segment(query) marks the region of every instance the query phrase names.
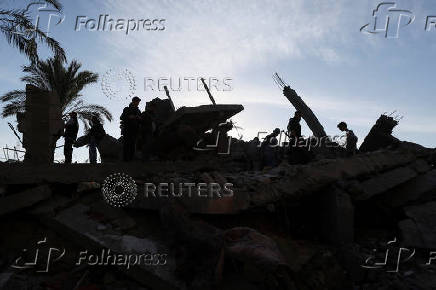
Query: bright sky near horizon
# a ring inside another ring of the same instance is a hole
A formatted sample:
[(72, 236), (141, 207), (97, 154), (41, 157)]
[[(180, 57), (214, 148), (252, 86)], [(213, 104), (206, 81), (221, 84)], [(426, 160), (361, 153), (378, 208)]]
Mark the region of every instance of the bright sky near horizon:
[[(142, 97), (141, 110), (146, 102), (156, 97), (165, 98), (165, 92), (144, 86), (144, 80), (166, 78), (176, 82), (185, 78), (216, 78), (222, 83), (224, 79), (230, 79), (231, 89), (211, 91), (217, 103), (242, 104), (246, 108), (233, 119), (241, 127), (244, 140), (252, 139), (260, 131), (271, 131), (276, 127), (284, 129), (294, 109), (271, 78), (275, 71), (299, 93), (317, 116), (330, 136), (340, 134), (335, 124), (345, 120), (362, 141), (380, 114), (396, 110), (404, 117), (393, 133), (397, 138), (436, 148), (435, 106), (436, 100), (434, 94), (436, 86), (432, 73), (436, 50), (436, 16), (436, 3), (432, 0), (413, 1), (395, 0), (396, 8), (384, 14), (377, 14), (379, 21), (384, 21), (389, 14), (392, 24), (399, 9), (404, 14), (399, 20), (398, 38), (386, 38), (384, 33), (367, 33), (359, 31), (362, 26), (373, 21), (373, 11), (382, 1), (322, 0), (220, 0), (137, 0), (82, 0), (70, 1), (62, 0), (64, 21), (57, 25), (53, 16), (49, 34), (59, 41), (67, 54), (68, 62), (75, 58), (83, 64), (82, 68), (100, 74), (100, 82), (87, 86), (82, 93), (86, 102), (104, 105), (113, 113), (114, 121), (105, 123), (106, 132), (115, 137), (120, 137), (119, 117), (123, 108), (130, 102), (123, 97), (109, 99), (102, 91), (101, 80), (109, 70), (129, 70), (137, 81), (135, 95)], [(15, 89), (23, 89), (21, 66), (29, 62), (0, 35), (0, 95)], [(209, 99), (204, 91), (189, 90), (185, 82), (181, 90), (171, 92), (176, 107), (209, 104)], [(102, 14), (108, 18), (136, 24), (136, 29), (126, 33), (126, 29), (92, 29), (92, 24), (97, 22)], [(14, 118), (0, 120), (0, 145), (18, 146), (16, 139), (6, 122), (16, 123)], [(0, 0), (0, 8), (24, 8), (30, 1)], [(164, 19), (155, 30), (145, 30), (144, 19)], [(84, 161), (87, 157), (87, 148), (82, 148), (74, 152), (73, 161)], [(50, 57), (50, 52), (41, 46), (41, 58)], [(40, 25), (46, 25), (47, 15), (41, 13)], [(303, 123), (303, 135), (310, 135), (309, 129)], [(56, 159), (63, 159), (62, 150), (57, 150)], [(390, 35), (397, 28), (390, 23)], [(31, 6), (33, 15), (37, 14), (37, 9)]]

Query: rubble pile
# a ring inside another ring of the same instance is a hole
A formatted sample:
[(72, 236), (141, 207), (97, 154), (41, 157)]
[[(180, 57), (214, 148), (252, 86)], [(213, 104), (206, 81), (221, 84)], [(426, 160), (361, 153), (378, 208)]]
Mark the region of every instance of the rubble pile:
[[(241, 105), (211, 105), (174, 109), (170, 102), (154, 101), (171, 111), (162, 119), (153, 147), (159, 147), (154, 159), (120, 163), (121, 141), (107, 135), (99, 145), (103, 164), (39, 164), (35, 153), (31, 157), (32, 163), (0, 163), (0, 227), (6, 234), (0, 238), (0, 289), (306, 289), (430, 289), (436, 285), (436, 265), (432, 264), (436, 247), (436, 150), (401, 141), (391, 135), (399, 121), (382, 114), (363, 142), (358, 154), (350, 154), (340, 147), (329, 148), (323, 143), (301, 162), (292, 163), (284, 156), (278, 165), (255, 170), (247, 141), (228, 139), (227, 131), (233, 126), (228, 119), (244, 109)], [(327, 137), (323, 127), (301, 98), (278, 78), (278, 82), (284, 86), (284, 94), (301, 113), (316, 137)], [(104, 194), (105, 180), (114, 173), (120, 173), (134, 183), (130, 187), (119, 182), (114, 185), (114, 196), (122, 196), (128, 190), (136, 189), (126, 207), (116, 207)], [(44, 161), (50, 161), (48, 152), (53, 141), (47, 138), (45, 147), (30, 137), (25, 146), (36, 144), (38, 150), (45, 150)], [(33, 261), (30, 252), (37, 250), (46, 253), (42, 267), (35, 261), (22, 264), (24, 260)], [(199, 189), (201, 184), (213, 185), (227, 193), (202, 194)], [(56, 128), (46, 127), (41, 129), (48, 137)], [(33, 133), (37, 124), (27, 124), (25, 131)], [(232, 147), (231, 154), (221, 154), (227, 152), (227, 139)], [(306, 154), (305, 148), (294, 152)], [(44, 244), (49, 252), (40, 249)], [(215, 140), (213, 149), (209, 146)]]
[[(388, 273), (384, 270), (371, 270), (361, 267), (372, 250), (395, 238), (402, 242), (396, 246), (415, 248), (425, 256), (425, 250), (436, 249), (435, 219), (436, 207), (436, 172), (434, 168), (434, 150), (409, 143), (400, 143), (393, 149), (389, 148), (342, 158), (318, 160), (302, 165), (293, 165), (283, 162), (277, 167), (264, 171), (220, 170), (220, 162), (211, 162), (210, 157), (189, 162), (181, 160), (187, 170), (180, 170), (176, 162), (163, 162), (159, 171), (144, 171), (145, 164), (130, 164), (131, 170), (127, 170), (140, 187), (147, 183), (215, 182), (219, 184), (232, 183), (234, 195), (223, 198), (138, 199), (125, 209), (113, 208), (102, 199), (100, 186), (105, 175), (115, 168), (99, 168), (103, 174), (70, 176), (62, 182), (41, 173), (32, 179), (26, 179), (22, 170), (19, 178), (11, 167), (24, 165), (0, 164), (1, 173), (9, 169), (10, 175), (2, 174), (2, 201), (0, 205), (3, 226), (14, 220), (30, 220), (54, 235), (53, 239), (62, 240), (88, 250), (109, 249), (115, 253), (148, 251), (166, 253), (167, 264), (157, 267), (135, 266), (128, 269), (124, 266), (117, 266), (110, 275), (121, 275), (119, 279), (130, 279), (148, 289), (213, 289), (213, 287), (254, 289), (346, 289), (353, 286), (390, 288), (402, 283), (410, 288), (435, 270), (434, 266), (400, 265), (409, 268), (406, 272)], [(16, 284), (26, 270), (12, 270), (8, 267), (16, 256), (2, 252), (3, 271), (2, 285)], [(98, 272), (102, 269), (86, 265), (79, 273)], [(7, 243), (15, 233), (11, 232), (1, 240), (6, 248), (12, 248)], [(81, 283), (96, 283), (91, 277), (85, 277)], [(28, 239), (36, 239), (30, 233)]]

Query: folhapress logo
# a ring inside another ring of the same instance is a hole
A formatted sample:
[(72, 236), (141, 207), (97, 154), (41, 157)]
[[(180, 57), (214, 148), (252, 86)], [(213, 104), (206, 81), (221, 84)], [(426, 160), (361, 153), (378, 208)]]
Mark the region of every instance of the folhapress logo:
[(61, 24), (65, 20), (65, 16), (62, 12), (55, 8), (50, 7), (48, 3), (43, 1), (39, 1), (35, 2), (28, 4), (25, 10), (25, 15), (29, 15), (35, 14), (34, 18), (35, 20), (33, 27), (27, 28), (23, 28), (22, 25), (17, 25), (13, 33), (21, 35), (29, 40), (37, 37), (39, 31), (49, 36), (50, 31), (51, 27)]
[(360, 28), (360, 31), (365, 33), (372, 34), (378, 34), (383, 33), (386, 38), (398, 38), (400, 28), (404, 27), (410, 24), (415, 20), (415, 16), (412, 12), (408, 10), (398, 9), (395, 2), (381, 2), (373, 12), (373, 18), (371, 22), (366, 24)]

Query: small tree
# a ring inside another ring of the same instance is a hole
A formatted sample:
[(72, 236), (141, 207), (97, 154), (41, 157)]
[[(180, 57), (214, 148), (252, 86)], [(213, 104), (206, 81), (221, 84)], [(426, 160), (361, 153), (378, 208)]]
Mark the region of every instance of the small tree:
[[(23, 67), (23, 71), (26, 75), (20, 79), (26, 84), (31, 84), (43, 90), (55, 92), (59, 97), (62, 108), (62, 112), (64, 116), (73, 111), (77, 112), (78, 118), (84, 122), (85, 127), (87, 127), (86, 120), (90, 120), (93, 115), (97, 115), (100, 120), (106, 119), (112, 121), (112, 115), (104, 106), (93, 104), (88, 104), (84, 102), (83, 97), (80, 93), (85, 86), (97, 82), (98, 78), (98, 74), (88, 71), (79, 71), (81, 64), (74, 59), (66, 68), (61, 57), (56, 56), (45, 61), (39, 61)], [(25, 90), (13, 90), (0, 97), (0, 101), (5, 103), (2, 113), (3, 118), (15, 115), (18, 112), (25, 112), (25, 106), (26, 94)]]

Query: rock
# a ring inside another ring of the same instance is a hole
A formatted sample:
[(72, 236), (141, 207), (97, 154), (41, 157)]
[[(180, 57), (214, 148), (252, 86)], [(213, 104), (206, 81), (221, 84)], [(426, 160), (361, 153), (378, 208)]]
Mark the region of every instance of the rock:
[(302, 290), (315, 289), (353, 289), (352, 283), (346, 275), (344, 270), (330, 251), (326, 250), (321, 250), (315, 254), (307, 264), (303, 267), (301, 271), (297, 273), (297, 288)]
[(376, 195), (380, 194), (401, 184), (408, 181), (417, 176), (417, 172), (409, 167), (399, 167), (369, 179), (360, 183), (358, 190), (354, 189), (352, 196), (354, 200), (362, 201), (371, 198)]
[(80, 182), (77, 187), (77, 191), (78, 193), (82, 192), (89, 191), (100, 188), (100, 184), (96, 182)]
[(321, 217), (320, 224), (320, 230), (324, 239), (329, 242), (339, 244), (345, 244), (353, 242), (354, 238), (354, 207), (348, 194), (344, 191), (335, 187), (334, 189), (330, 190), (319, 195), (319, 200)]
[(417, 247), (422, 248), (424, 243), (421, 237), (421, 234), (414, 220), (410, 219), (399, 221), (398, 226), (401, 232), (401, 239), (403, 243), (406, 247)]
[(428, 203), (420, 205), (406, 207), (404, 210), (406, 215), (414, 222), (416, 226), (415, 227), (411, 221), (401, 223), (402, 236), (406, 237), (406, 240), (414, 244), (415, 247), (422, 248), (432, 249), (436, 248), (436, 202), (428, 202)]
[(51, 188), (47, 185), (41, 185), (39, 186), (25, 190), (19, 193), (9, 195), (1, 199), (0, 208), (0, 215), (7, 214), (24, 208), (29, 207), (37, 203), (50, 197), (52, 193)]
[[(118, 231), (109, 228), (104, 231), (99, 231), (98, 228), (102, 223), (89, 218), (87, 214), (90, 208), (79, 203), (61, 211), (54, 217), (43, 221), (49, 226), (54, 228), (68, 238), (74, 239), (74, 241), (89, 251), (105, 249), (110, 249), (112, 253), (122, 254), (143, 253), (152, 253), (169, 254), (170, 250), (162, 243), (158, 240), (150, 238), (140, 238), (129, 235), (124, 235)], [(116, 266), (122, 271), (129, 276), (137, 281), (154, 289), (184, 289), (183, 284), (174, 277), (174, 266), (173, 259), (168, 255), (166, 264), (157, 266), (137, 265), (132, 266), (127, 270), (125, 265)]]
[(408, 202), (418, 200), (422, 196), (428, 192), (436, 190), (436, 170), (432, 170), (422, 175), (420, 175), (403, 184), (400, 185), (387, 192), (384, 198), (385, 203), (393, 207), (398, 207), (406, 205)]

